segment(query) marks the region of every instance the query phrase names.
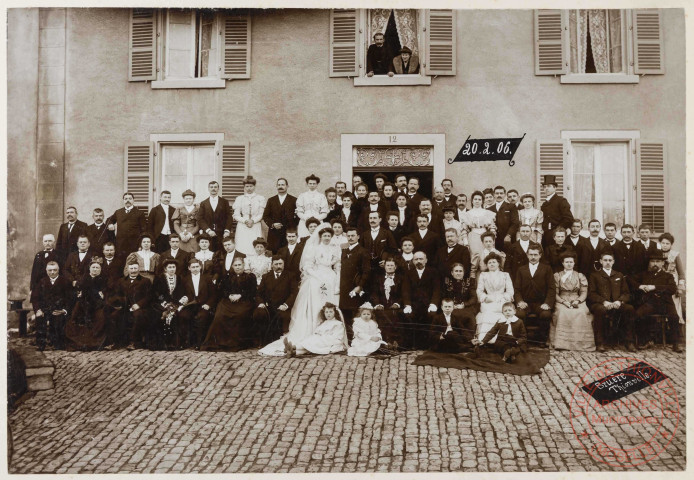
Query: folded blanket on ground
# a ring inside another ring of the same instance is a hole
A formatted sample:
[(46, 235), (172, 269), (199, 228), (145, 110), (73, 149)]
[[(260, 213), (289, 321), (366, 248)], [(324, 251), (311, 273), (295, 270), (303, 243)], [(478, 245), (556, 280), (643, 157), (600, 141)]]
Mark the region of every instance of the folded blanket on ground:
[(480, 348), (478, 357), (474, 358), (465, 353), (456, 354), (450, 353), (425, 352), (417, 357), (411, 364), (421, 366), (426, 365), (445, 368), (469, 369), (479, 371), (504, 373), (516, 375), (533, 375), (541, 373), (542, 368), (547, 364), (550, 358), (549, 349), (531, 348), (526, 352), (518, 355), (514, 363), (505, 363), (500, 355), (489, 348)]

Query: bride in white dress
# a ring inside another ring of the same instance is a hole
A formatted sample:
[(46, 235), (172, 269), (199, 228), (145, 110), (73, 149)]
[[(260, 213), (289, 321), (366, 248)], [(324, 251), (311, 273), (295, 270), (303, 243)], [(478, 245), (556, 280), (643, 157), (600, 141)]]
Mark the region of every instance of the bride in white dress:
[[(337, 305), (339, 301), (339, 284), (341, 251), (340, 247), (330, 244), (334, 231), (324, 222), (307, 240), (300, 262), (301, 276), (301, 284), (291, 312), (291, 320), (287, 336), (287, 340), (295, 345), (299, 344), (313, 333), (320, 323), (319, 313), (327, 302)], [(278, 340), (273, 342), (259, 350), (259, 354), (273, 356), (283, 356), (285, 352), (284, 336)]]

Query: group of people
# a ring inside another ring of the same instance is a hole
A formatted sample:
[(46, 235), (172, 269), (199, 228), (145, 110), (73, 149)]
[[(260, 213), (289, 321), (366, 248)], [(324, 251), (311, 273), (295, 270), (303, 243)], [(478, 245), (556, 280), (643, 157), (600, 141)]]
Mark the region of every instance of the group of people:
[(647, 225), (622, 225), (619, 241), (615, 224), (606, 223), (603, 234), (600, 220), (590, 220), (588, 238), (581, 235), (583, 223), (572, 215), (569, 203), (556, 192), (556, 179), (548, 174), (542, 182), (547, 198), (538, 209), (535, 197), (499, 186), (467, 195), (453, 195), (453, 181), (445, 178), (428, 199), (419, 193), (419, 178), (396, 175), (392, 184), (384, 174), (377, 174), (373, 190), (355, 174), (350, 191), (343, 180), (321, 192), (316, 175), (305, 177), (307, 190), (296, 197), (288, 193), (288, 180), (281, 178), (276, 181), (277, 195), (267, 199), (255, 192), (256, 179), (244, 178), (244, 194), (230, 202), (219, 195), (219, 183), (210, 181), (208, 198), (195, 205), (196, 192), (183, 191), (183, 206), (173, 209), (169, 191), (161, 192), (160, 203), (146, 216), (134, 206), (133, 194), (123, 194), (124, 206), (105, 220), (103, 209), (94, 209), (92, 226), (79, 221), (74, 207), (68, 208), (56, 242), (52, 234), (43, 235), (44, 249), (35, 256), (31, 279), (31, 299), (35, 313), (37, 346), (42, 349), (49, 342), (56, 348), (195, 348), (205, 350), (237, 350), (260, 347), (260, 355), (326, 354), (346, 351), (350, 356), (424, 349), (474, 355), (488, 343), (510, 362), (530, 345), (590, 351), (621, 343), (629, 350), (650, 347), (657, 315), (666, 316), (672, 350), (679, 351), (679, 327), (685, 284), (684, 271), (671, 234), (663, 233), (656, 244)]

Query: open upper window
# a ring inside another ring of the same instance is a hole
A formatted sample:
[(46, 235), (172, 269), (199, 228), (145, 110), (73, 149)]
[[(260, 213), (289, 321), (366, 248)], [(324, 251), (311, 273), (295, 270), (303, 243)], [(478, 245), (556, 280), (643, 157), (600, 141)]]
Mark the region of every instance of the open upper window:
[[(353, 77), (355, 86), (430, 85), (433, 75), (456, 75), (456, 23), (454, 10), (376, 9), (336, 9), (331, 12), (331, 22), (330, 77)], [(401, 55), (401, 50), (405, 47), (411, 51), (409, 59)], [(388, 76), (389, 70), (394, 75)]]
[(535, 65), (536, 75), (561, 75), (561, 83), (638, 83), (638, 74), (664, 74), (662, 29), (659, 9), (642, 10), (590, 9), (586, 10), (535, 10)]
[(131, 13), (129, 81), (152, 81), (152, 88), (224, 88), (227, 79), (250, 79), (250, 15), (221, 10), (205, 9), (132, 9)]

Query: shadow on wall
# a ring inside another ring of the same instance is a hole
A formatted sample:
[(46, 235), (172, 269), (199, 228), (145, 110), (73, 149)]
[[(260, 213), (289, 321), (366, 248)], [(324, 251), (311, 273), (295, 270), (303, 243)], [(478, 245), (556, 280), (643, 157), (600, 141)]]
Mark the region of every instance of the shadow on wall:
[(8, 208), (7, 233), (7, 278), (8, 286), (7, 288), (8, 300), (28, 299), (29, 292), (28, 286), (24, 280), (27, 278), (26, 272), (22, 272), (19, 247), (18, 242), (18, 233), (15, 214)]

